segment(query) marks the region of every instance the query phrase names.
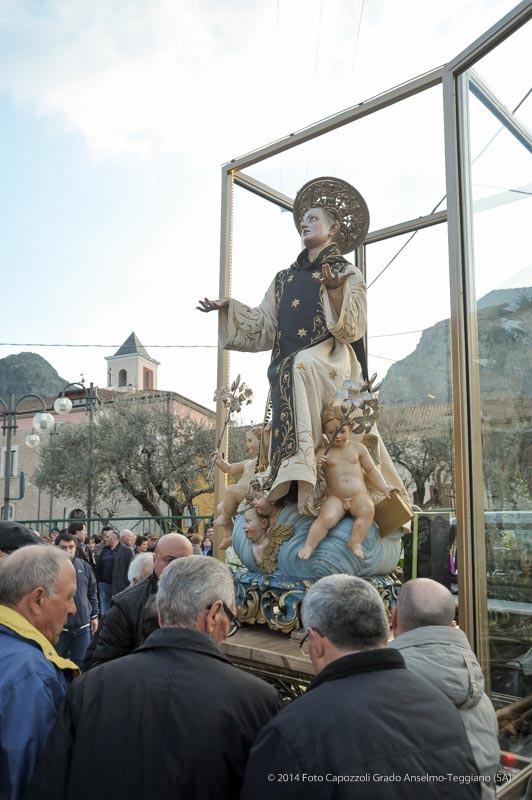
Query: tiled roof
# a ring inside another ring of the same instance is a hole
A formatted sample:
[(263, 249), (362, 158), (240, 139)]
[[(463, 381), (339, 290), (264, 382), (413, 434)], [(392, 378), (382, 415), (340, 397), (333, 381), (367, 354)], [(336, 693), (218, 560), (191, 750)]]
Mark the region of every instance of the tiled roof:
[(150, 357), (138, 338), (136, 334), (133, 331), (131, 334), (117, 351), (114, 356), (114, 357), (138, 354), (150, 359)]

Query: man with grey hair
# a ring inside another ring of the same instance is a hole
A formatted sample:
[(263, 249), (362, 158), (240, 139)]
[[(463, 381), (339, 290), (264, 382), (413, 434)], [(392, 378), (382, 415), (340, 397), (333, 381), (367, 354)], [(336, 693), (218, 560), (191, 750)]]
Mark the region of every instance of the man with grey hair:
[(175, 560), (192, 555), (192, 546), (189, 540), (181, 534), (172, 533), (164, 535), (158, 540), (153, 561), (153, 574), (148, 578), (116, 595), (113, 599), (110, 608), (101, 621), (99, 630), (89, 646), (83, 667), (85, 671), (109, 661), (129, 654), (144, 641), (146, 637), (158, 627), (158, 618), (155, 603), (158, 581), (163, 571)]
[(60, 703), (67, 691), (67, 681), (79, 671), (74, 663), (59, 656), (53, 646), (58, 640), (68, 615), (75, 613), (76, 573), (68, 556), (57, 548), (29, 545), (19, 549), (0, 562), (0, 799), (5, 800), (18, 800), (22, 795), (46, 739), (55, 720)]
[(400, 652), (405, 661), (407, 669), (423, 677), (444, 693), (453, 703), (460, 713), (473, 753), (478, 770), (485, 780), (481, 784), (483, 798), (494, 797), (494, 777), (499, 768), (500, 754), (497, 717), (491, 701), (484, 691), (484, 678), (479, 664), (464, 633), (458, 629), (454, 620), (456, 608), (452, 595), (446, 587), (431, 579), (419, 578), (406, 582), (399, 592), (397, 604), (392, 613), (392, 627), (396, 636), (389, 646)]
[[(234, 583), (229, 569), (216, 559), (193, 556), (176, 560), (162, 573), (156, 598), (161, 628), (151, 634), (140, 648), (128, 656), (91, 670), (72, 685), (63, 712), (48, 742), (28, 798), (42, 800), (60, 796), (64, 800), (95, 800), (105, 775), (106, 794), (114, 800), (129, 800), (133, 797), (179, 798), (222, 800), (238, 797), (249, 749), (262, 726), (280, 709), (280, 702), (272, 686), (232, 666), (218, 646), (231, 632), (235, 611)], [(197, 746), (209, 738), (208, 758), (203, 747)]]
[(154, 557), (153, 553), (141, 552), (136, 555), (129, 565), (128, 574), (128, 579), (131, 586), (135, 586), (153, 575)]
[(453, 705), (427, 682), (407, 671), (400, 654), (386, 647), (389, 628), (384, 606), (378, 592), (364, 579), (344, 575), (333, 575), (318, 580), (308, 591), (303, 602), (302, 612), (310, 657), (317, 676), (304, 694), (289, 705), (264, 728), (250, 753), (241, 800), (265, 800), (272, 797), (272, 783), (275, 798), (349, 798), (360, 796), (367, 800), (380, 800), (384, 797), (408, 800), (417, 795), (418, 783), (423, 783), (423, 799), (478, 797), (478, 777), (463, 725)]
[(133, 550), (127, 545), (122, 543), (118, 532), (109, 526), (102, 533), (105, 545), (102, 550), (95, 569), (98, 586), (101, 613), (105, 614), (110, 606), (112, 597), (129, 586), (127, 575), (129, 565), (134, 556)]
[(136, 535), (129, 529), (123, 529), (120, 533), (120, 542), (126, 546), (134, 548), (136, 541)]

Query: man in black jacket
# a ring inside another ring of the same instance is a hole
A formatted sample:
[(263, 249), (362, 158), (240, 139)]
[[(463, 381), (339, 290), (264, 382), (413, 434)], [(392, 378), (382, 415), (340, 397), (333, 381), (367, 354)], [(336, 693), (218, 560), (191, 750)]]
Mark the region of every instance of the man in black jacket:
[[(105, 796), (118, 800), (137, 798), (170, 798), (188, 800), (231, 800), (238, 797), (249, 751), (257, 732), (280, 709), (280, 701), (271, 685), (232, 666), (218, 646), (229, 634), (235, 610), (234, 581), (228, 568), (216, 559), (195, 556), (175, 560), (162, 574), (156, 599), (161, 625), (135, 653), (94, 669), (73, 683), (57, 723), (49, 739), (26, 800), (94, 800), (105, 786)], [(202, 743), (208, 740), (208, 756)]]
[(158, 627), (158, 621), (155, 600), (159, 578), (166, 567), (175, 560), (192, 554), (192, 545), (186, 537), (180, 534), (167, 534), (158, 541), (154, 558), (154, 571), (151, 577), (140, 583), (123, 591), (113, 598), (110, 608), (100, 622), (100, 628), (87, 653), (87, 657), (83, 667), (84, 671), (130, 653), (143, 642), (148, 635)]
[(81, 668), (91, 636), (95, 634), (98, 627), (98, 618), (99, 610), (96, 581), (92, 567), (80, 558), (76, 557), (78, 541), (74, 535), (66, 533), (61, 533), (56, 537), (55, 545), (65, 552), (71, 560), (76, 571), (76, 578), (77, 586), (74, 600), (76, 608), (76, 613), (69, 616), (57, 643), (56, 648), (58, 654), (73, 661)]
[(127, 575), (129, 565), (134, 556), (132, 548), (120, 543), (119, 533), (113, 529), (107, 529), (104, 534), (105, 545), (96, 564), (96, 575), (100, 600), (100, 607), (103, 615), (110, 608), (111, 598), (129, 586)]
[(379, 593), (365, 580), (345, 575), (333, 575), (321, 579), (307, 592), (303, 605), (303, 621), (307, 630), (309, 654), (317, 675), (305, 694), (290, 704), (261, 731), (250, 755), (241, 798), (245, 800), (317, 798), (349, 798), (409, 800), (419, 796), (426, 800), (449, 798), (460, 800), (479, 797), (479, 777), (462, 721), (453, 704), (428, 682), (408, 671), (399, 652), (386, 648), (389, 626)]

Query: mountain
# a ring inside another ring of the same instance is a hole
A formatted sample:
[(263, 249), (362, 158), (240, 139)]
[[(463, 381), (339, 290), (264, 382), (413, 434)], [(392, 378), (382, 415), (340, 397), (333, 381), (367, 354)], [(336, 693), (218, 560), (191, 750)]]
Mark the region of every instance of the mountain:
[(68, 381), (60, 377), (56, 370), (43, 358), (35, 353), (23, 352), (0, 359), (0, 395), (7, 402), (10, 394), (14, 393), (16, 401), (26, 394), (37, 394), (44, 398), (55, 396), (67, 385)]
[[(480, 385), (483, 398), (502, 399), (532, 397), (532, 287), (493, 290), (478, 301), (477, 310)], [(384, 379), (380, 394), (381, 402), (416, 405), (434, 402), (443, 403), (450, 402), (451, 389), (450, 362), (450, 322), (447, 318), (424, 330), (415, 350), (390, 368)]]

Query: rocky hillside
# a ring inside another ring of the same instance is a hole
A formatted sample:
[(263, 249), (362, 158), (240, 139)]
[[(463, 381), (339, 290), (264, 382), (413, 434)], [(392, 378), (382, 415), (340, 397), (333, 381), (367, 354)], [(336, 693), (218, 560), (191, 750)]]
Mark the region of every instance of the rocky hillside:
[[(532, 288), (527, 287), (519, 289), (506, 289), (493, 291), (478, 301), (478, 323), (480, 380), (482, 394), (485, 399), (532, 397)], [(390, 368), (384, 380), (380, 395), (382, 401), (415, 405), (436, 402), (443, 403), (450, 401), (450, 322), (446, 319), (425, 330), (415, 350)]]
[(68, 381), (61, 377), (53, 367), (43, 358), (35, 353), (23, 352), (0, 359), (0, 396), (7, 401), (9, 396), (12, 392), (17, 400), (25, 394), (37, 394), (45, 398), (55, 396), (67, 385)]

